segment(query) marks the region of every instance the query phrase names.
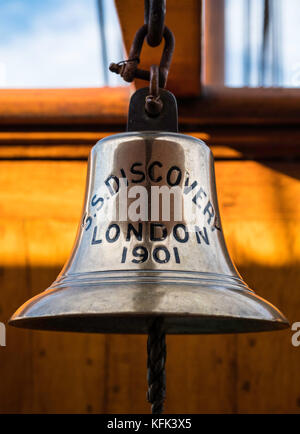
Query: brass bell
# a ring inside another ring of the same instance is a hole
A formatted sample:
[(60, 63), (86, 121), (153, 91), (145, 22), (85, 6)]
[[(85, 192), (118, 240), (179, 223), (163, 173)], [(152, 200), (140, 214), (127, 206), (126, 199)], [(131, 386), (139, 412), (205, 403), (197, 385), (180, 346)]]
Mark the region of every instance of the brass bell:
[(210, 150), (203, 141), (175, 132), (177, 127), (169, 126), (172, 119), (177, 123), (176, 106), (169, 91), (161, 90), (164, 109), (159, 121), (166, 127), (166, 132), (156, 131), (162, 128), (155, 124), (157, 118), (148, 119), (147, 128), (153, 131), (134, 132), (143, 122), (141, 101), (145, 101), (148, 89), (140, 89), (133, 97), (127, 133), (113, 135), (98, 142), (91, 151), (89, 160), (86, 191), (82, 215), (75, 244), (70, 258), (55, 282), (45, 291), (30, 300), (17, 310), (10, 321), (12, 325), (25, 328), (69, 331), (111, 333), (147, 333), (152, 320), (158, 316), (164, 318), (164, 332), (169, 333), (208, 333), (251, 332), (281, 329), (288, 325), (287, 320), (278, 309), (255, 294), (242, 279), (229, 256), (221, 225), (216, 192), (213, 157)]
[[(288, 326), (287, 320), (279, 310), (255, 294), (242, 279), (230, 258), (225, 242), (218, 209), (212, 153), (204, 142), (178, 133), (176, 100), (172, 94), (164, 89), (174, 48), (174, 35), (164, 24), (165, 2), (145, 2), (145, 24), (137, 31), (127, 60), (110, 66), (111, 71), (120, 73), (127, 82), (137, 77), (150, 81), (149, 88), (138, 90), (132, 97), (129, 110), (127, 133), (113, 135), (98, 142), (90, 153), (85, 197), (81, 220), (72, 254), (57, 279), (46, 291), (26, 302), (11, 318), (10, 325), (35, 329), (106, 333), (148, 333), (148, 400), (152, 405), (152, 413), (162, 413), (165, 396), (165, 365), (166, 353), (165, 334), (235, 333), (282, 329)], [(163, 36), (165, 44), (159, 68), (154, 64), (148, 72), (138, 68), (143, 42), (147, 34), (152, 46), (158, 46)]]

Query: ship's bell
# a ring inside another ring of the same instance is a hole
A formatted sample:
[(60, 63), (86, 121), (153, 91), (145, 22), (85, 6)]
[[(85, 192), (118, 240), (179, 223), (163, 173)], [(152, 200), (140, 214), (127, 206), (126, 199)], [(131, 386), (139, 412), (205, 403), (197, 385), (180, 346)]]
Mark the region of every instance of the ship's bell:
[(281, 312), (271, 304), (256, 295), (241, 278), (228, 253), (221, 225), (216, 192), (213, 157), (210, 150), (203, 141), (181, 134), (169, 132), (146, 131), (117, 134), (99, 141), (90, 152), (86, 191), (82, 215), (75, 244), (70, 258), (55, 282), (45, 291), (25, 303), (13, 316), (10, 323), (15, 326), (36, 329), (88, 332), (121, 333), (147, 333), (153, 318), (159, 316), (164, 318), (165, 333), (218, 333), (263, 331), (281, 329), (287, 326), (287, 321)]

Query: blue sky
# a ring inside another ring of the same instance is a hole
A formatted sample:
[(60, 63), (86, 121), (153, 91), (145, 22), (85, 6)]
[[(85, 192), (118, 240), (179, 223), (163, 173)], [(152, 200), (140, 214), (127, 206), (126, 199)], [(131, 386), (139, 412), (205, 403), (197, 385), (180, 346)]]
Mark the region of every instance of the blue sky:
[[(96, 0), (0, 0), (0, 87), (32, 88), (55, 87), (91, 87), (104, 85), (103, 69), (97, 7)], [(106, 24), (105, 28), (109, 46), (108, 53), (109, 61), (118, 61), (123, 58), (121, 37), (118, 20), (114, 7), (113, 0), (105, 0), (106, 12)], [(110, 86), (121, 82), (116, 75), (110, 74)]]

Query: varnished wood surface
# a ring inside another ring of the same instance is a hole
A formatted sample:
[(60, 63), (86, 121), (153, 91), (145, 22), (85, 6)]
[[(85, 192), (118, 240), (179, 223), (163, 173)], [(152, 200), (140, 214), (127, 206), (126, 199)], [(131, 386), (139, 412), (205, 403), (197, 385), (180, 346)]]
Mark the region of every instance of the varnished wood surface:
[[(133, 412), (149, 412), (149, 407), (145, 400), (146, 382), (146, 336), (91, 335), (64, 333), (29, 331), (7, 327), (7, 347), (0, 347), (0, 371), (1, 379), (0, 412)], [(291, 345), (291, 331), (245, 335), (215, 336), (172, 336), (167, 338), (167, 397), (166, 412), (174, 413), (220, 412), (224, 413), (255, 412), (300, 412), (300, 349)], [(5, 322), (18, 306), (30, 297), (42, 291), (54, 280), (70, 252), (79, 220), (84, 191), (86, 163), (73, 161), (0, 161), (0, 320)], [(250, 286), (281, 309), (292, 323), (300, 320), (299, 273), (300, 246), (299, 233), (299, 163), (282, 162), (261, 164), (253, 161), (220, 161), (215, 164), (221, 215), (229, 249), (241, 273)]]
[(131, 92), (130, 86), (114, 88), (105, 87), (101, 88), (65, 89), (1, 89), (0, 96), (0, 128), (4, 125), (16, 126), (17, 125), (45, 125), (54, 124), (57, 128), (57, 125), (88, 125), (92, 124), (101, 125), (112, 125), (125, 123), (126, 121), (129, 100)]

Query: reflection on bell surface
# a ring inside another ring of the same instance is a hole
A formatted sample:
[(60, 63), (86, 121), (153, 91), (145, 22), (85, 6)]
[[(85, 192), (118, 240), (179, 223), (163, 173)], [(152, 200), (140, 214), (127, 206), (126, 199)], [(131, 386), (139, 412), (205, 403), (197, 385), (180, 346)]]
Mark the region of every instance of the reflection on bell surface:
[(288, 324), (284, 316), (273, 306), (256, 295), (241, 278), (231, 260), (227, 250), (221, 226), (216, 193), (213, 159), (210, 149), (200, 140), (176, 133), (143, 132), (118, 134), (102, 140), (95, 145), (90, 154), (85, 200), (77, 237), (71, 256), (58, 278), (47, 290), (25, 303), (13, 316), (10, 323), (15, 326), (39, 329), (118, 333), (146, 333), (153, 317), (164, 316), (165, 333), (218, 333), (263, 331), (285, 328)]

